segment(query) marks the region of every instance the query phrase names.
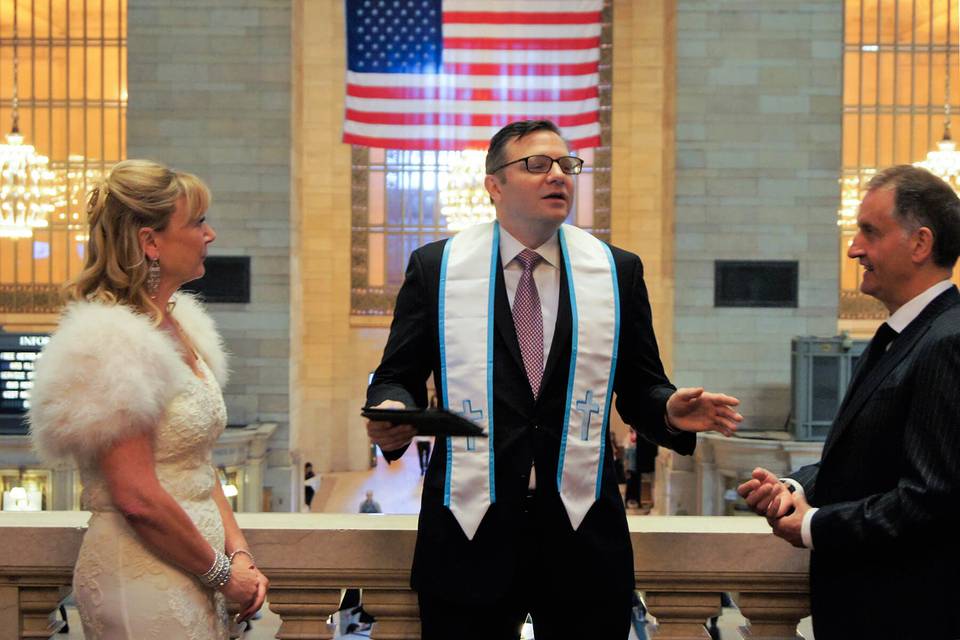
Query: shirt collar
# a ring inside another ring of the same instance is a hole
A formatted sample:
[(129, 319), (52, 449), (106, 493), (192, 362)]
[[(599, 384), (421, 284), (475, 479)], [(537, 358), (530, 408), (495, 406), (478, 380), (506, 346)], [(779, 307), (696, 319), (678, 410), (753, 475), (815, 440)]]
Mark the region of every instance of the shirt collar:
[(935, 284), (903, 305), (887, 319), (886, 323), (898, 333), (902, 333), (905, 328), (937, 297), (944, 292), (953, 287), (953, 283), (948, 279)]
[[(526, 247), (518, 240), (514, 237), (500, 224), (500, 250), (502, 267), (505, 267), (519, 255)], [(559, 268), (560, 260), (560, 249), (559, 245), (558, 234), (555, 233), (545, 242), (539, 247), (531, 249), (538, 253), (543, 259), (547, 263), (555, 268)]]

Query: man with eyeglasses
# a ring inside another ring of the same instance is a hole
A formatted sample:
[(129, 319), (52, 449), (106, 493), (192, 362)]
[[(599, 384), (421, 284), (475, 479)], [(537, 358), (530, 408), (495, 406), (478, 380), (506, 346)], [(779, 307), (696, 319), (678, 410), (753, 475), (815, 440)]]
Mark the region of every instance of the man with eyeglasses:
[[(628, 635), (634, 582), (632, 548), (606, 436), (613, 393), (621, 417), (651, 441), (685, 454), (694, 452), (696, 431), (712, 430), (731, 435), (740, 419), (734, 397), (671, 386), (660, 362), (640, 260), (636, 255), (610, 246), (564, 222), (574, 201), (574, 177), (582, 171), (583, 160), (572, 156), (554, 123), (537, 120), (510, 123), (492, 137), (487, 155), (485, 185), (496, 210), (496, 221), (463, 230), (452, 239), (428, 244), (412, 254), (381, 363), (368, 390), (368, 405), (383, 408), (426, 407), (426, 379), (432, 372), (440, 404), (471, 419), (483, 428), (489, 438), (439, 438), (425, 478), (411, 583), (419, 597), (423, 638), (516, 639), (529, 612), (537, 640), (576, 638), (626, 639)], [(400, 457), (416, 432), (411, 426), (370, 421), (366, 429), (389, 461)]]

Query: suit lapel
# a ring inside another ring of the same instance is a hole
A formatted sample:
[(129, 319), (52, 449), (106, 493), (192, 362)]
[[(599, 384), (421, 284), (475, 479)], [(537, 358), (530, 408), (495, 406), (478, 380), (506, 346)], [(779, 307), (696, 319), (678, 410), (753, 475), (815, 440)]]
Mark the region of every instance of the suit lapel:
[(960, 295), (955, 288), (951, 288), (933, 300), (921, 313), (892, 343), (888, 353), (883, 356), (871, 370), (861, 377), (858, 372), (842, 402), (833, 426), (825, 443), (821, 459), (825, 459), (831, 448), (865, 403), (869, 399), (880, 384), (912, 350), (919, 340), (929, 329), (934, 319), (948, 308), (960, 302)]

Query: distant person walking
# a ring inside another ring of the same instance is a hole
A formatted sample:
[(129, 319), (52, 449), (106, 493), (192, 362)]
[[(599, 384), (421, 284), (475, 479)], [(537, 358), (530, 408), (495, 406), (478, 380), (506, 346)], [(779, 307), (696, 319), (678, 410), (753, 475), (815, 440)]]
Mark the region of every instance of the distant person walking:
[(414, 438), (416, 444), (421, 476), (425, 475), (428, 466), (430, 455), (432, 438), (425, 436), (418, 436)]
[(359, 513), (382, 513), (380, 505), (373, 498), (373, 491), (369, 489), (366, 493), (366, 499), (360, 504)]
[(304, 486), (305, 496), (304, 494), (305, 503), (309, 510), (316, 491), (315, 485), (318, 481), (313, 480), (315, 477), (315, 473), (311, 462), (307, 462), (305, 465), (305, 481)]

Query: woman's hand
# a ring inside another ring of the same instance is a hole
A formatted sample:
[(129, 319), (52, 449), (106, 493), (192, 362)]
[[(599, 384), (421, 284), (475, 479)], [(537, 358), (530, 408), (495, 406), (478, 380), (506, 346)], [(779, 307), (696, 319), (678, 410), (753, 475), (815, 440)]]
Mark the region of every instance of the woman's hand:
[(223, 594), (229, 601), (240, 604), (243, 613), (256, 598), (258, 593), (258, 572), (252, 569), (252, 564), (248, 558), (241, 558), (237, 556), (231, 566), (231, 573), (230, 578), (222, 589)]
[(257, 568), (246, 554), (237, 554), (234, 558), (231, 568), (231, 577), (222, 590), (227, 599), (241, 605), (241, 610), (237, 617), (239, 621), (246, 620), (260, 609), (264, 602), (269, 583), (268, 579)]

